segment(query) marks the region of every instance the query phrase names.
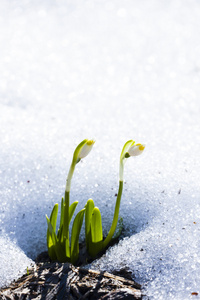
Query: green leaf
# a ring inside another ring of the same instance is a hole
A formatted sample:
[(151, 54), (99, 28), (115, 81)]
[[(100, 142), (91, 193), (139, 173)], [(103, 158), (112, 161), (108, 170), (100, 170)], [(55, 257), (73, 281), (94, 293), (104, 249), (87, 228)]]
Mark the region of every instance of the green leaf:
[[(63, 226), (64, 213), (64, 209), (65, 205), (63, 199), (62, 197), (62, 201), (61, 208), (62, 206), (61, 213), (62, 222), (59, 223), (63, 225), (59, 225), (61, 226), (60, 227), (58, 231), (58, 238), (61, 243), (63, 243), (64, 239), (63, 234)], [(66, 219), (65, 225), (66, 223), (70, 224), (70, 222), (74, 213), (75, 210), (78, 203), (78, 201), (76, 201), (70, 205), (69, 210), (69, 218), (68, 222)], [(67, 242), (66, 248), (66, 252), (69, 253), (67, 249), (69, 248), (69, 243)], [(66, 238), (65, 236), (65, 241), (68, 240), (69, 235), (68, 234)]]
[(63, 226), (62, 224), (61, 228), (58, 229), (57, 236), (58, 241), (61, 243), (63, 242)]
[(67, 260), (71, 261), (70, 260), (71, 254), (70, 249), (70, 245), (69, 238), (66, 238), (65, 243), (65, 254), (67, 258)]
[(91, 226), (90, 224), (91, 230), (91, 240), (89, 243), (88, 252), (91, 257), (95, 257), (98, 253), (102, 251), (103, 239), (102, 227), (101, 216), (100, 210), (96, 207), (93, 210), (91, 221)]
[(60, 224), (57, 235), (59, 241), (62, 242), (63, 242), (63, 227), (64, 211), (64, 199), (62, 196), (61, 205), (61, 211), (60, 220)]
[(59, 241), (56, 241), (55, 251), (57, 256), (57, 259), (61, 262), (66, 262), (69, 260), (67, 260), (63, 246)]
[(54, 230), (50, 220), (47, 216), (46, 214), (46, 216), (48, 227), (49, 234), (52, 240), (53, 245), (56, 245), (57, 238)]
[(75, 210), (78, 203), (78, 201), (76, 201), (72, 203), (69, 208), (69, 224), (70, 222)]
[[(46, 215), (47, 219), (48, 228), (47, 231), (47, 242), (48, 252), (51, 259), (54, 260), (56, 259), (56, 255), (54, 247), (54, 243), (52, 239), (52, 233), (54, 231), (55, 233), (56, 229), (57, 218), (58, 210), (58, 204), (55, 204), (51, 213), (50, 220)], [(50, 228), (49, 224), (50, 222), (51, 226)], [(49, 231), (53, 231), (51, 232)]]
[(48, 225), (49, 233), (51, 237), (53, 245), (52, 245), (50, 249), (48, 249), (49, 255), (52, 260), (56, 260), (57, 259), (61, 262), (66, 262), (67, 260), (63, 246), (57, 238), (56, 234), (50, 221), (46, 215), (46, 217)]
[(81, 210), (76, 216), (73, 223), (71, 237), (71, 262), (74, 264), (77, 260), (79, 256), (79, 237), (83, 221), (84, 214), (85, 212), (85, 208)]
[(86, 207), (85, 216), (85, 232), (86, 246), (88, 250), (91, 248), (91, 245), (90, 245), (92, 241), (91, 238), (91, 223), (93, 210), (95, 205), (94, 206), (94, 201), (91, 199), (90, 198), (87, 202), (87, 203), (85, 207)]
[(56, 235), (53, 229), (53, 227), (49, 219), (46, 214), (47, 224), (48, 224), (47, 235), (47, 241), (48, 253), (50, 257), (52, 260), (56, 260), (57, 257), (55, 248), (56, 246)]
[[(70, 261), (71, 254), (70, 249), (69, 234), (69, 230), (65, 231), (66, 232), (66, 236), (64, 238), (63, 234), (63, 230), (62, 231), (62, 235), (61, 242), (63, 246), (64, 250), (65, 248), (65, 253), (67, 261)], [(64, 222), (69, 229), (69, 226), (70, 222), (75, 210), (78, 203), (78, 201), (76, 201), (72, 203), (69, 208), (68, 214), (64, 214), (63, 212), (63, 218), (67, 218), (67, 215), (69, 216), (68, 220), (64, 220), (66, 221)], [(63, 210), (64, 212), (65, 206), (65, 204), (63, 204)], [(63, 228), (63, 226), (61, 227)]]
[(95, 207), (93, 210), (92, 218), (91, 223), (91, 228), (92, 242), (95, 243), (96, 243), (103, 240), (102, 225), (101, 219), (101, 215), (100, 211), (98, 207)]
[(69, 197), (69, 191), (65, 191), (65, 197), (63, 207), (63, 240), (64, 242), (66, 238), (69, 238), (69, 200), (70, 202)]
[(49, 220), (50, 220), (50, 222), (55, 233), (56, 231), (57, 216), (58, 212), (58, 204), (57, 202), (54, 206)]

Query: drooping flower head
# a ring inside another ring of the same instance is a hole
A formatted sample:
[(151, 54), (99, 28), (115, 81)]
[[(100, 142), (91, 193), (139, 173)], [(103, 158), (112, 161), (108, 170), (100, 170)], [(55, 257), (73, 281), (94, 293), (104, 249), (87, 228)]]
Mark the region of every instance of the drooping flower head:
[(134, 143), (129, 149), (125, 155), (125, 157), (133, 156), (137, 156), (142, 154), (145, 148), (145, 145), (143, 144), (135, 144), (135, 141)]
[(124, 164), (127, 158), (129, 158), (131, 156), (138, 156), (142, 154), (145, 148), (145, 146), (146, 145), (138, 143), (136, 145), (135, 142), (136, 141), (130, 140), (126, 142), (122, 150), (120, 158), (120, 164), (119, 177), (120, 181), (123, 181), (124, 177), (123, 175), (124, 171)]
[(78, 158), (81, 159), (85, 157), (89, 154), (92, 149), (93, 146), (95, 142), (94, 140), (87, 140), (80, 150), (79, 155), (78, 153)]
[(74, 152), (72, 161), (68, 175), (66, 182), (66, 189), (64, 189), (68, 192), (70, 191), (71, 183), (71, 181), (76, 164), (83, 158), (87, 156), (90, 152), (95, 142), (96, 141), (92, 140), (85, 139), (77, 146)]

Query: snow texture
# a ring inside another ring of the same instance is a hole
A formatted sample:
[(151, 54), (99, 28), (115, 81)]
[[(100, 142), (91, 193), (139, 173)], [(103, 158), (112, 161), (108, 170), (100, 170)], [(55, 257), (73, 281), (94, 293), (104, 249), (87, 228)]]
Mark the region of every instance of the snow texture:
[[(106, 234), (111, 224), (118, 186), (118, 169), (119, 157), (123, 144), (130, 138), (147, 145), (142, 156), (129, 158), (125, 166), (125, 185), (119, 214), (124, 219), (124, 232), (118, 245), (108, 249), (103, 257), (93, 262), (90, 267), (110, 271), (114, 269), (129, 268), (134, 279), (142, 284), (146, 299), (200, 299), (200, 175), (200, 125), (199, 121), (200, 109), (200, 3), (196, 0), (128, 0), (124, 1), (74, 0), (34, 0), (0, 0), (0, 137), (1, 144), (0, 169), (0, 286), (4, 286), (24, 272), (38, 254), (46, 249), (46, 224), (45, 213), (49, 216), (54, 203), (59, 203), (64, 192), (65, 182), (75, 146), (85, 138), (94, 138), (96, 142), (91, 153), (77, 165), (72, 183), (71, 201), (79, 200), (78, 211), (84, 206), (88, 198), (92, 197), (102, 213), (103, 230)], [(85, 239), (82, 231), (81, 240)]]

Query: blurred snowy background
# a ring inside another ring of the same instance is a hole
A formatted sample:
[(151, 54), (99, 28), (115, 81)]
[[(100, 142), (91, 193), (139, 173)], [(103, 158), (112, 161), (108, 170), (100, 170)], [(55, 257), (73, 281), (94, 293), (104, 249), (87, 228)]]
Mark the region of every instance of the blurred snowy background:
[(118, 165), (121, 149), (126, 140), (131, 139), (147, 144), (145, 152), (141, 157), (129, 159), (125, 167), (125, 185), (120, 212), (124, 220), (124, 233), (119, 244), (109, 249), (103, 257), (93, 263), (91, 267), (109, 271), (126, 267), (132, 272), (133, 279), (142, 284), (146, 299), (200, 299), (200, 151), (200, 2), (196, 0), (127, 0), (123, 1), (85, 0), (34, 0), (0, 0), (0, 139), (1, 143), (0, 166), (0, 286), (5, 285), (22, 274), (39, 253), (46, 250), (46, 212), (49, 216), (54, 203), (59, 202), (64, 192), (65, 181), (74, 148), (83, 138), (94, 138), (96, 142), (91, 154), (78, 165), (72, 183), (71, 201), (79, 200), (78, 210), (84, 206), (88, 198), (92, 197), (102, 213), (103, 226), (105, 233), (111, 224), (118, 185)]

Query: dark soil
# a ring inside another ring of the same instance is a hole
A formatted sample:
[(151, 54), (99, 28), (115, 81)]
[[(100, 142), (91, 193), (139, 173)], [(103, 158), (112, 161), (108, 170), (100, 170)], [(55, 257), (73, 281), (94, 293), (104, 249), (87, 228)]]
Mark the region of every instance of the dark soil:
[(83, 267), (76, 267), (68, 263), (51, 262), (46, 251), (37, 257), (36, 265), (29, 270), (27, 274), (23, 276), (15, 282), (14, 282), (8, 287), (0, 290), (0, 299), (5, 300), (15, 300), (44, 299), (51, 300), (56, 299), (60, 300), (65, 299), (73, 300), (80, 299), (100, 299), (104, 300), (111, 299), (142, 299), (141, 286), (132, 280), (130, 274), (125, 270), (121, 270), (119, 274), (111, 274), (107, 272), (102, 272), (84, 269)]

